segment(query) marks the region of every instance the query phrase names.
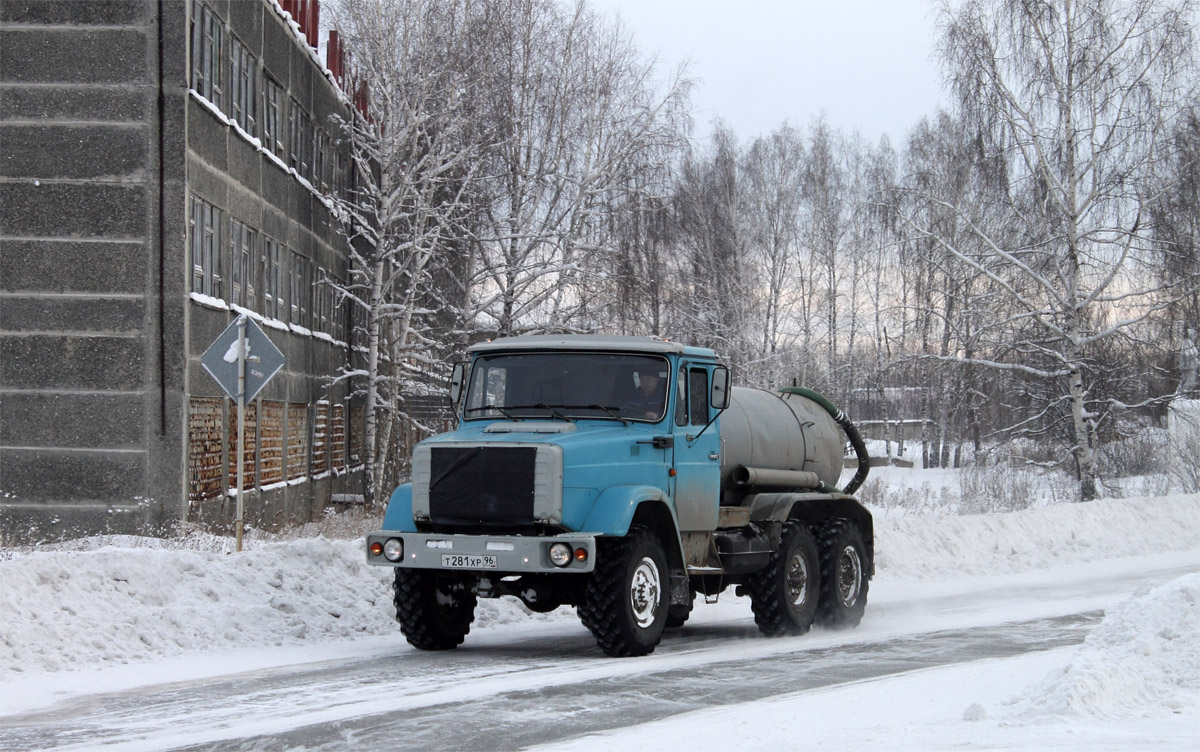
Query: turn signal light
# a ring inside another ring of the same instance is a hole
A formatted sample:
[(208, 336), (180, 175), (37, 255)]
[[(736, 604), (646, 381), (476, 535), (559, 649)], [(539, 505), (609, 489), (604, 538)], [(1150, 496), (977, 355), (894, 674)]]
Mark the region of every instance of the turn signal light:
[(581, 562), (586, 562), (588, 557), (588, 551), (584, 548), (577, 548), (574, 552), (574, 557), (576, 561)]
[(380, 556), (383, 552), (383, 545), (377, 541), (370, 544), (369, 549), (370, 554), (374, 556)]

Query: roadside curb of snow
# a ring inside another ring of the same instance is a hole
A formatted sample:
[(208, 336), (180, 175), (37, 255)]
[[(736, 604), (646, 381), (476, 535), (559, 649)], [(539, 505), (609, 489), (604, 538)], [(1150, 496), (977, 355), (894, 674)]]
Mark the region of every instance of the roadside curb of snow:
[(1200, 538), (1200, 494), (1133, 499), (1114, 499), (1029, 509), (1009, 513), (945, 517), (907, 517), (878, 519), (875, 528), (877, 574), (896, 581), (921, 580), (1016, 573), (1068, 564), (1195, 549)]
[[(224, 653), (234, 649), (314, 644), (376, 635), (394, 637), (399, 647), (405, 644), (393, 617), (390, 568), (367, 566), (361, 540), (313, 539), (261, 544), (239, 554), (161, 547), (162, 542), (136, 538), (93, 550), (35, 550), (0, 562), (0, 678), (80, 667), (131, 663), (191, 653)], [(879, 576), (895, 581), (927, 581), (1018, 572), (1151, 553), (1189, 550), (1200, 537), (1200, 495), (1093, 502), (994, 515), (884, 519), (876, 525)], [(575, 620), (575, 612), (567, 607), (547, 614), (532, 614), (514, 599), (480, 601), (473, 630), (513, 622)]]
[[(195, 652), (212, 652), (352, 639), (370, 635), (392, 635), (403, 645), (391, 602), (391, 569), (366, 565), (361, 541), (317, 538), (264, 545), (236, 554), (150, 548), (107, 547), (92, 551), (36, 552), (0, 563), (0, 678), (30, 671), (54, 671), (100, 664), (121, 664)], [(519, 603), (482, 603), (477, 612), (476, 627), (526, 618)]]
[(1103, 620), (1088, 635), (1065, 667), (1052, 673), (1013, 700), (1002, 717), (1020, 721), (1051, 717), (1088, 716), (1102, 718), (1145, 716), (1182, 712), (1188, 705), (1200, 701), (1200, 573), (1193, 573), (1153, 587), (1145, 587), (1107, 612)]

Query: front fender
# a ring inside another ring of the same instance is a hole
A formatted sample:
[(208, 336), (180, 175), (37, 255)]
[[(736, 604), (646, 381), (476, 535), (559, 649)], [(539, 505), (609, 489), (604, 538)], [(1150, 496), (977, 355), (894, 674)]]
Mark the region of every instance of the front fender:
[(580, 531), (615, 536), (624, 536), (628, 531), (638, 505), (646, 501), (667, 501), (662, 489), (654, 486), (642, 485), (620, 485), (606, 488), (596, 500)]
[(390, 531), (409, 532), (418, 532), (413, 519), (412, 504), (412, 483), (406, 483), (396, 488), (389, 499), (382, 525), (382, 529)]

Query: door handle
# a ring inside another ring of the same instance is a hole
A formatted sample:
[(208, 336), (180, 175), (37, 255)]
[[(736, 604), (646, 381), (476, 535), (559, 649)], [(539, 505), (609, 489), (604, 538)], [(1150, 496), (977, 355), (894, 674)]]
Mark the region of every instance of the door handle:
[(707, 457), (711, 460), (719, 460), (720, 458), (720, 454), (718, 453), (709, 453)]

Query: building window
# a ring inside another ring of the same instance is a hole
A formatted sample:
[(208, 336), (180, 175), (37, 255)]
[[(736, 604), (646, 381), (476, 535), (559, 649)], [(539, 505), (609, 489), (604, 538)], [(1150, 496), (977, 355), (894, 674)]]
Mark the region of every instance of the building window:
[(311, 305), (312, 283), (311, 262), (306, 257), (294, 252), (290, 255), (288, 267), (290, 298), (290, 321), (296, 325), (308, 327), (309, 322), (309, 313)]
[(330, 324), (330, 311), (333, 294), (332, 285), (325, 271), (322, 267), (319, 271), (320, 280), (316, 282), (314, 291), (315, 305), (313, 309), (313, 317), (312, 328), (317, 331), (331, 334)]
[(340, 151), (334, 149), (333, 154), (333, 173), (332, 177), (333, 185), (333, 194), (336, 198), (344, 200), (347, 198), (345, 194), (345, 187), (346, 159)]
[(231, 298), (229, 302), (249, 308), (257, 308), (257, 278), (258, 265), (257, 232), (245, 224), (232, 218), (230, 223), (231, 269)]
[(363, 406), (350, 406), (349, 460), (352, 467), (356, 467), (362, 465), (364, 461), (365, 414)]
[(261, 487), (280, 483), (285, 480), (284, 467), (285, 402), (263, 401), (259, 446), (260, 477), (259, 482)]
[(311, 177), (310, 164), (312, 146), (312, 130), (310, 118), (295, 99), (291, 99), (289, 114), (289, 165), (299, 175), (307, 179)]
[(336, 471), (341, 472), (347, 470), (346, 435), (346, 424), (345, 405), (336, 404), (332, 406), (332, 416), (330, 436), (330, 449), (329, 453), (332, 468)]
[(238, 39), (231, 37), (232, 72), (231, 101), (232, 114), (238, 125), (249, 135), (257, 136), (256, 112), (257, 80), (258, 76), (256, 59)]
[(345, 313), (350, 301), (340, 292), (345, 289), (344, 281), (337, 279), (331, 279), (331, 284), (326, 285), (330, 291), (330, 302), (332, 325), (331, 332), (336, 339), (348, 341), (349, 337), (346, 332), (346, 320)]
[(281, 243), (264, 235), (262, 259), (262, 266), (263, 314), (283, 321), (287, 315), (282, 287), (281, 268), (283, 247)]
[(222, 294), (221, 260), (222, 254), (220, 239), (221, 211), (207, 202), (193, 195), (189, 223), (192, 265), (192, 291), (216, 298), (220, 298)]
[(284, 96), (282, 87), (273, 79), (268, 76), (264, 75), (263, 141), (265, 147), (282, 160), (285, 156), (285, 134), (283, 128), (283, 116)]
[(223, 107), (221, 79), (221, 64), (223, 48), (223, 25), (221, 20), (208, 6), (194, 2), (192, 22), (192, 88), (219, 109)]
[(303, 403), (289, 403), (287, 407), (286, 430), (286, 474), (289, 481), (305, 477), (307, 473), (308, 459), (308, 406)]
[(220, 498), (224, 488), (224, 475), (222, 471), (223, 433), (223, 407), (221, 398), (193, 398), (189, 399), (188, 422), (188, 499), (192, 504)]
[(329, 424), (329, 402), (321, 400), (316, 403), (314, 410), (311, 467), (312, 476), (317, 476), (329, 470), (329, 448), (328, 444)]
[(327, 174), (328, 164), (327, 156), (328, 142), (328, 137), (322, 130), (316, 129), (315, 134), (313, 161), (313, 184), (323, 192), (328, 192), (329, 186), (329, 178)]
[[(244, 490), (249, 491), (257, 487), (257, 455), (258, 451), (257, 432), (257, 403), (246, 403), (246, 414), (244, 432), (245, 447), (241, 454), (244, 464)], [(238, 422), (238, 414), (237, 402), (229, 400), (228, 423), (229, 439), (228, 488), (237, 490), (238, 462), (237, 428)]]

